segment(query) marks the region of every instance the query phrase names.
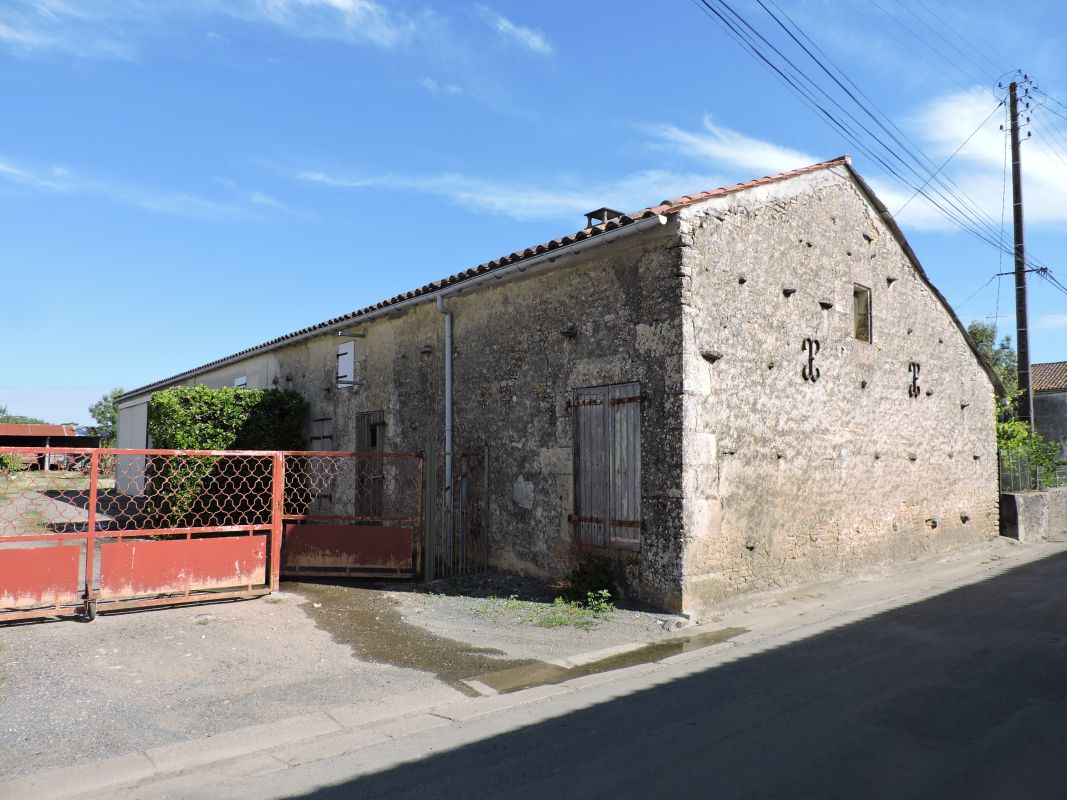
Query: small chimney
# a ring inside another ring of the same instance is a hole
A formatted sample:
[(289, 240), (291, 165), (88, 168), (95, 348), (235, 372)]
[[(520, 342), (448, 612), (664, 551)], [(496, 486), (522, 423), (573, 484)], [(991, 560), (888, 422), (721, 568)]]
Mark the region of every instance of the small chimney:
[(615, 218), (623, 216), (623, 212), (618, 211), (605, 207), (592, 211), (585, 214), (587, 221), (587, 227), (591, 227), (597, 224), (603, 223)]

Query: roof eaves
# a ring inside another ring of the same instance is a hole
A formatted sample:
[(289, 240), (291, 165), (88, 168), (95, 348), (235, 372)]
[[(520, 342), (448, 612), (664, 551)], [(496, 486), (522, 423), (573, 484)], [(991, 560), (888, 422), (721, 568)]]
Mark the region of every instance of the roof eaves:
[(358, 310), (309, 326), (161, 380), (150, 383), (129, 391), (115, 399), (118, 403), (179, 382), (243, 358), (267, 352), (318, 332), (323, 332), (354, 321), (369, 314), (404, 302), (435, 293), (491, 271), (574, 244), (652, 217), (671, 215), (695, 203), (841, 165), (851, 168), (849, 156), (840, 156), (827, 161), (729, 186), (663, 201), (658, 205), (620, 216), (550, 241), (519, 250)]

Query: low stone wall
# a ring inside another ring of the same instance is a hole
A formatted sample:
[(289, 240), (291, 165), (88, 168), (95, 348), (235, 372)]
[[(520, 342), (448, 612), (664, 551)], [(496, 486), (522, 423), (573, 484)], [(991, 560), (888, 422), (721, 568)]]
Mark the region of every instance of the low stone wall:
[(1067, 487), (1060, 487), (1037, 492), (1006, 493), (1001, 495), (1000, 531), (1002, 535), (1022, 541), (1039, 541), (1062, 537), (1067, 537)]

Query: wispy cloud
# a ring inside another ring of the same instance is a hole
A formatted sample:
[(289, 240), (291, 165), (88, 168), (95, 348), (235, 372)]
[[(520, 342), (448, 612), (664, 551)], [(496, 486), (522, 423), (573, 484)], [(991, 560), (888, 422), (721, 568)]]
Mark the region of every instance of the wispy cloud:
[(127, 182), (81, 176), (61, 166), (52, 166), (45, 168), (33, 168), (0, 158), (0, 180), (40, 191), (57, 194), (94, 196), (149, 211), (173, 215), (200, 218), (231, 218), (251, 215), (248, 208), (182, 192), (170, 192)]
[(417, 28), (415, 20), (371, 0), (256, 0), (245, 3), (221, 3), (219, 10), (250, 19), (268, 21), (295, 35), (311, 38), (336, 39), (354, 42), (367, 42), (384, 47), (392, 47), (410, 38)]
[(794, 149), (751, 137), (716, 124), (706, 115), (702, 122), (702, 130), (688, 131), (672, 125), (660, 125), (652, 127), (651, 131), (663, 144), (677, 153), (725, 167), (740, 170), (749, 175), (758, 174), (774, 174), (817, 162), (822, 159)]
[[(955, 218), (968, 218), (971, 226), (979, 226), (995, 239), (999, 236), (1002, 218), (1006, 229), (1005, 237), (1010, 239), (1011, 215), (1010, 183), (1005, 134), (999, 127), (1005, 122), (1003, 110), (998, 110), (983, 124), (997, 102), (991, 95), (976, 88), (971, 92), (960, 91), (935, 98), (904, 124), (915, 141), (938, 167), (952, 156), (940, 177), (950, 182), (948, 186), (931, 183), (923, 190), (923, 195), (930, 195), (943, 210), (921, 195), (912, 200), (915, 191), (886, 176), (873, 178), (872, 183), (892, 212), (897, 213), (903, 226), (922, 230), (956, 231), (959, 226), (946, 217), (945, 211)], [(1052, 130), (1051, 118), (1038, 107), (1031, 111), (1034, 138), (1023, 143), (1022, 167), (1026, 199), (1027, 226), (1062, 227), (1067, 221), (1063, 187), (1067, 182), (1067, 155), (1055, 140), (1063, 135)], [(910, 182), (916, 186), (923, 184), (931, 171), (930, 167), (919, 177), (908, 175)]]
[(676, 162), (678, 154), (701, 163), (704, 169), (688, 171), (665, 169), (642, 169), (612, 180), (567, 173), (537, 178), (494, 178), (458, 173), (416, 175), (397, 173), (378, 174), (340, 173), (311, 170), (282, 170), (286, 174), (300, 182), (341, 189), (377, 189), (414, 191), (442, 197), (462, 207), (519, 220), (550, 219), (576, 219), (589, 210), (605, 205), (630, 212), (686, 193), (718, 187), (755, 174), (775, 173), (812, 163), (820, 159), (799, 151), (750, 137), (704, 120), (702, 129), (694, 133), (671, 125), (646, 126), (649, 148), (656, 151), (669, 150)]
[(639, 171), (615, 180), (586, 180), (571, 176), (560, 176), (554, 179), (494, 180), (453, 173), (421, 176), (392, 174), (372, 176), (342, 175), (310, 170), (289, 172), (290, 176), (301, 182), (342, 189), (369, 189), (412, 190), (443, 197), (456, 204), (473, 210), (521, 220), (567, 219), (576, 220), (591, 209), (606, 205), (627, 210), (635, 210), (694, 189), (719, 185), (720, 178), (704, 174), (690, 174), (656, 170)]
[[(413, 39), (417, 34), (437, 35), (436, 14), (425, 9), (413, 17), (374, 0), (152, 0), (99, 0), (93, 3), (72, 3), (61, 0), (8, 0), (0, 27), (0, 47), (23, 54), (54, 50), (88, 58), (132, 59), (142, 39), (165, 30), (175, 20), (210, 20), (225, 17), (273, 27), (300, 38), (323, 39), (391, 48)], [(204, 35), (208, 38), (225, 43), (228, 39), (213, 28)]]
[(539, 30), (517, 24), (495, 11), (481, 4), (474, 6), (478, 16), (493, 28), (504, 38), (513, 42), (537, 54), (547, 56), (552, 55), (553, 47), (543, 33)]
[(281, 201), (272, 196), (260, 191), (252, 191), (245, 194), (246, 199), (251, 205), (291, 213), (291, 209)]
[(92, 11), (57, 0), (9, 0), (4, 9), (4, 16), (0, 24), (0, 47), (18, 54), (31, 54), (43, 51), (61, 51), (83, 57), (128, 60), (133, 54), (132, 46), (114, 25), (109, 26), (107, 22), (117, 16), (125, 22), (131, 22), (143, 17), (142, 10), (136, 1), (123, 10), (109, 8), (110, 3), (105, 2)]
[(1032, 330), (1056, 330), (1067, 329), (1067, 314), (1048, 314), (1040, 317), (1032, 326)]
[(458, 95), (463, 93), (463, 87), (457, 84), (449, 82), (443, 83), (431, 77), (424, 77), (419, 80), (419, 85), (427, 91), (435, 95)]
[[(1005, 172), (1005, 135), (998, 127), (1004, 120), (1002, 111), (989, 116), (998, 101), (977, 86), (973, 91), (962, 91), (935, 98), (902, 125), (914, 143), (911, 148), (925, 152), (933, 166), (913, 172), (898, 166), (897, 171), (907, 179), (910, 187), (861, 155), (855, 154), (869, 183), (906, 229), (953, 232), (960, 228), (923, 195), (931, 195), (951, 216), (981, 220), (982, 229), (995, 239), (999, 235)], [(694, 131), (668, 124), (648, 128), (661, 144), (675, 152), (731, 172), (741, 171), (749, 176), (783, 171), (838, 155), (832, 152), (815, 155), (764, 139), (758, 139), (721, 126), (705, 116), (701, 128)], [(1039, 107), (1031, 110), (1034, 138), (1023, 144), (1023, 173), (1026, 186), (1027, 224), (1033, 226), (1061, 226), (1067, 223), (1067, 203), (1063, 202), (1067, 173), (1067, 152), (1056, 145), (1065, 132), (1052, 127), (1050, 116)], [(923, 185), (933, 170), (947, 160), (966, 140), (966, 144), (952, 159), (940, 177), (952, 182), (945, 189), (932, 182), (916, 197), (915, 188)], [(1010, 231), (1011, 211), (1009, 197), (1005, 220)]]

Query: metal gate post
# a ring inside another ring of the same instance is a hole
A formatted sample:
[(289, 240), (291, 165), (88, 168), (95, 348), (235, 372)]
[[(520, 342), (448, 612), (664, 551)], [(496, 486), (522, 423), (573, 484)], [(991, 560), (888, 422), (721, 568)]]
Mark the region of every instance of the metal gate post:
[(278, 591), (280, 582), (280, 570), (281, 548), (283, 532), (285, 468), (284, 454), (275, 451), (272, 455), (272, 485), (270, 522), (271, 526), (270, 557), (270, 591)]
[(86, 535), (85, 558), (85, 598), (84, 615), (91, 620), (96, 618), (96, 594), (93, 588), (94, 576), (98, 494), (99, 484), (99, 453), (95, 449), (90, 456), (90, 481), (88, 501), (88, 515)]

